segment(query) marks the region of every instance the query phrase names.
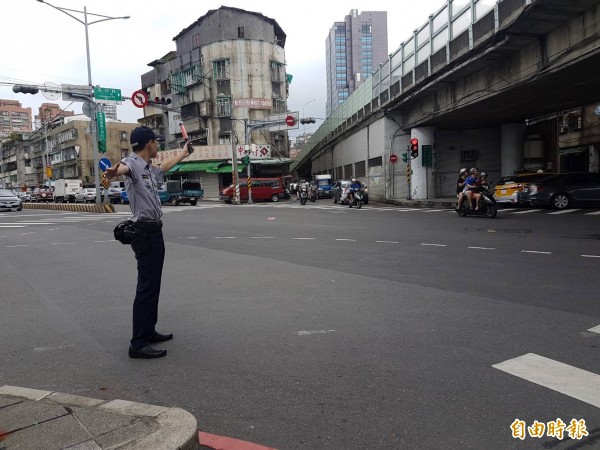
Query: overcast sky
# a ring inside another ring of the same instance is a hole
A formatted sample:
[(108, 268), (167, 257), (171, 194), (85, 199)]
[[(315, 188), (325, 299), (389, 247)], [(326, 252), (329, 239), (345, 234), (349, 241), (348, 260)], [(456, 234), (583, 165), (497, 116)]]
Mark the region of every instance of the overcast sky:
[[(181, 0), (177, 1), (157, 0), (50, 0), (54, 6), (82, 11), (85, 5), (88, 11), (88, 23), (94, 19), (89, 13), (111, 16), (130, 16), (129, 20), (112, 20), (88, 26), (90, 43), (92, 84), (122, 90), (122, 95), (128, 97), (141, 86), (141, 75), (151, 69), (146, 64), (175, 49), (174, 36), (212, 9), (227, 6), (258, 12), (277, 21), (287, 36), (285, 50), (288, 73), (293, 75), (288, 102), (288, 109), (318, 118), (325, 118), (326, 87), (325, 72), (325, 41), (332, 24), (343, 19), (353, 8), (361, 11), (387, 11), (389, 52), (395, 51), (401, 43), (409, 38), (414, 30), (427, 22), (429, 16), (446, 4), (445, 0), (356, 0), (352, 2), (337, 0), (315, 1), (227, 0)], [(41, 95), (17, 94), (12, 92), (12, 83), (28, 83), (87, 84), (87, 70), (84, 26), (61, 12), (35, 0), (0, 0), (2, 23), (0, 35), (3, 46), (0, 62), (0, 98), (18, 100), (26, 107), (32, 107), (32, 116), (36, 115), (41, 103), (51, 102)], [(134, 122), (143, 115), (142, 110), (134, 107), (129, 100), (118, 107), (118, 116), (121, 121)], [(63, 108), (80, 112), (81, 104), (70, 104), (59, 99), (55, 101)], [(318, 123), (306, 127), (307, 132), (316, 130)], [(83, 14), (71, 13), (83, 21)]]

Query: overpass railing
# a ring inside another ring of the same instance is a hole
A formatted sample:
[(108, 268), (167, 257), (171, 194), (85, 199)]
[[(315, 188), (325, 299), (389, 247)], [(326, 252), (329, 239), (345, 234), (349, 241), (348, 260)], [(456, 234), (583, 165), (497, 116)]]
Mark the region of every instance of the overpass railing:
[(540, 0), (447, 0), (445, 5), (429, 17), (427, 22), (415, 30), (412, 36), (400, 45), (376, 71), (367, 79), (340, 105), (326, 119), (310, 139), (305, 147), (298, 155), (290, 170), (294, 171), (299, 165), (306, 163), (315, 148), (320, 144), (334, 139), (356, 123), (425, 80), (490, 37), (500, 29), (513, 21), (527, 5)]

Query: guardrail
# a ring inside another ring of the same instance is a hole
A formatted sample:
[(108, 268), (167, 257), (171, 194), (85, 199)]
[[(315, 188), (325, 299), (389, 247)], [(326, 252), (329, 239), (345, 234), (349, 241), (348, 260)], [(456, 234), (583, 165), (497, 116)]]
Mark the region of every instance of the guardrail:
[(35, 203), (23, 203), (23, 209), (28, 209), (62, 210), (81, 212), (110, 213), (114, 213), (115, 211), (113, 204), (83, 204), (61, 203), (43, 203), (37, 202)]

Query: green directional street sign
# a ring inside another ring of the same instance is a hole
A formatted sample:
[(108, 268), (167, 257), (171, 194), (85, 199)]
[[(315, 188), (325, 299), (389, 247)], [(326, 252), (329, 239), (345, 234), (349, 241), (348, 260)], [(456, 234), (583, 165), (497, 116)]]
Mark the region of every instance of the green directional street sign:
[(120, 102), (122, 101), (121, 90), (113, 88), (104, 88), (97, 86), (94, 89), (94, 97), (98, 102), (98, 100), (103, 101), (111, 101)]
[(98, 151), (101, 153), (106, 153), (107, 147), (106, 145), (107, 141), (106, 129), (105, 112), (96, 112), (97, 124), (97, 129)]

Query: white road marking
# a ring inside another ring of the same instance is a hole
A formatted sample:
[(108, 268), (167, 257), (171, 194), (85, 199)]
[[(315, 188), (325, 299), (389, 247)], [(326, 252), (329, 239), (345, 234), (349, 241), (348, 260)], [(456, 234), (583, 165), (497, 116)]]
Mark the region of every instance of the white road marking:
[(21, 233), (21, 235), (24, 235), (35, 234), (35, 232), (25, 232)]
[(0, 224), (0, 228), (23, 228), (26, 226), (24, 225), (6, 225)]
[(54, 242), (56, 243), (51, 243), (51, 245), (72, 245), (77, 243), (75, 242)]
[(251, 239), (273, 239), (273, 237), (269, 236), (255, 236), (251, 237)]
[(311, 237), (301, 237), (297, 238), (291, 238), (294, 240), (314, 240), (317, 238)]
[(236, 237), (234, 236), (216, 236), (215, 239), (236, 239)]
[(52, 229), (48, 229), (48, 231), (53, 231), (61, 229), (59, 228), (50, 228)]
[(529, 353), (519, 357), (496, 364), (491, 366), (497, 369), (540, 385), (600, 408), (600, 375), (595, 374), (533, 353)]
[(541, 254), (552, 254), (552, 252), (540, 251), (522, 250), (520, 251), (523, 253)]
[(10, 248), (25, 247), (29, 247), (29, 245), (8, 245), (5, 247)]
[(317, 334), (325, 334), (334, 332), (337, 330), (301, 330), (303, 331), (299, 331), (296, 333), (300, 336), (310, 335)]
[(594, 211), (596, 212), (586, 213), (583, 215), (600, 215), (600, 211)]
[(580, 255), (581, 257), (592, 258), (600, 258), (600, 255)]
[(571, 213), (582, 210), (580, 209), (564, 209), (566, 210), (557, 211), (548, 213), (546, 214), (553, 215), (558, 215)]
[(600, 334), (600, 325), (593, 327), (587, 330), (588, 331), (593, 332), (599, 334)]
[(119, 242), (117, 241), (113, 239), (114, 240), (95, 240), (94, 243), (104, 243)]
[(525, 214), (539, 212), (541, 211), (537, 209), (530, 209), (532, 210), (515, 211), (514, 210), (513, 214)]
[(2, 225), (21, 225), (25, 226), (26, 225), (38, 225), (53, 224), (55, 223), (41, 222), (26, 222), (18, 221), (20, 222), (10, 223), (0, 223), (0, 227)]
[(396, 241), (387, 241), (383, 240), (379, 241), (379, 240), (375, 242), (377, 243), (386, 243), (397, 244), (400, 242)]
[(494, 250), (497, 248), (492, 248), (480, 247), (472, 246), (467, 248), (471, 249), (488, 250)]
[(421, 243), (421, 246), (431, 246), (444, 247), (448, 246), (446, 244), (442, 244), (426, 243)]
[(422, 211), (425, 213), (439, 212), (443, 212), (445, 210), (439, 209), (431, 209), (433, 210), (428, 210)]
[(356, 240), (354, 239), (349, 239), (339, 238), (334, 240), (339, 241), (345, 241), (356, 242)]

